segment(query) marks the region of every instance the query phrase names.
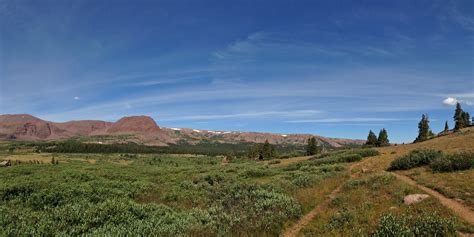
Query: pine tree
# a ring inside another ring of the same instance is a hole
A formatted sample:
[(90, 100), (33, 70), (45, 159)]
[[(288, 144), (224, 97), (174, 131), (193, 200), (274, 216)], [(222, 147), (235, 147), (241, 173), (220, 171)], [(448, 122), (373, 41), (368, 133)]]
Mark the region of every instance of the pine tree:
[(388, 137), (388, 134), (384, 127), (379, 133), (377, 144), (379, 146), (386, 146), (390, 145)]
[(318, 146), (315, 137), (312, 137), (308, 139), (307, 144), (306, 154), (309, 155), (315, 155), (321, 152), (320, 146), (319, 148)]
[(457, 131), (465, 127), (466, 117), (465, 113), (462, 109), (460, 104), (459, 101), (456, 105), (455, 113), (453, 119), (454, 117), (455, 125), (454, 130)]
[(378, 142), (377, 137), (373, 131), (371, 130), (370, 130), (367, 138), (366, 145), (371, 146), (376, 146)]
[(274, 153), (273, 146), (266, 140), (263, 146), (261, 151), (261, 155), (263, 159), (270, 159), (274, 157)]
[(471, 124), (470, 114), (468, 112), (464, 112), (463, 114), (464, 122), (465, 126), (470, 126)]
[(418, 125), (419, 130), (419, 134), (418, 136), (414, 142), (419, 142), (427, 140), (430, 137), (434, 135), (430, 129), (429, 126), (429, 119), (427, 114), (423, 114), (421, 119)]
[(444, 132), (448, 132), (449, 130), (448, 121), (445, 121), (445, 123)]

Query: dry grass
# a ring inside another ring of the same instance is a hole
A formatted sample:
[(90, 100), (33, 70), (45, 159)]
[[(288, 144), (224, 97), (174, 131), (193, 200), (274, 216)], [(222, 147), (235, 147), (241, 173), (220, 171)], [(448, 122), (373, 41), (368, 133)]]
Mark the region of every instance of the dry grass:
[[(367, 235), (373, 232), (377, 226), (379, 217), (384, 213), (389, 212), (414, 214), (426, 211), (435, 211), (443, 216), (456, 216), (453, 212), (440, 204), (438, 200), (432, 197), (414, 206), (407, 206), (402, 203), (403, 197), (408, 194), (424, 192), (417, 188), (396, 179), (391, 183), (386, 185), (375, 185), (373, 181), (367, 182), (350, 189), (343, 189), (330, 207), (323, 211), (300, 232), (300, 236), (342, 236)], [(424, 148), (440, 150), (446, 153), (466, 152), (474, 152), (474, 128), (469, 128), (457, 133), (416, 144), (401, 145), (379, 148), (381, 155), (367, 158), (354, 165), (352, 177), (356, 180), (365, 180), (385, 174), (386, 170), (394, 159), (418, 148)], [(452, 173), (434, 173), (426, 167), (400, 172), (411, 177), (418, 182), (442, 193), (449, 197), (461, 199), (473, 208), (474, 198), (474, 186), (472, 182), (474, 175), (474, 170), (461, 171)], [(331, 219), (344, 211), (350, 212), (352, 218), (349, 222), (342, 226), (335, 228), (328, 227)], [(464, 231), (473, 232), (474, 228), (459, 218), (460, 230)]]

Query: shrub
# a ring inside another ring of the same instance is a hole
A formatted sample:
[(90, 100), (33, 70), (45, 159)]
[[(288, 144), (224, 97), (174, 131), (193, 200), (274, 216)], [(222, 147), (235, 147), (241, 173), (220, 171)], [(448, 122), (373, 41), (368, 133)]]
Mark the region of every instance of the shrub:
[(408, 154), (400, 157), (391, 162), (389, 169), (390, 170), (405, 170), (425, 165), (429, 165), (431, 161), (443, 154), (441, 152), (427, 149), (418, 149), (412, 151)]
[(421, 213), (416, 217), (403, 215), (401, 216), (396, 216), (390, 213), (383, 215), (379, 220), (379, 224), (377, 230), (373, 234), (374, 237), (397, 236), (455, 236), (456, 232), (455, 223), (454, 219), (449, 219), (441, 217), (435, 212), (433, 213)]
[(331, 230), (338, 230), (342, 229), (352, 222), (353, 218), (354, 219), (353, 215), (348, 209), (344, 208), (343, 209), (343, 210), (339, 212), (330, 219), (329, 224), (326, 225), (326, 229), (327, 228)]
[(256, 178), (260, 177), (269, 176), (273, 174), (272, 170), (268, 169), (248, 169), (243, 171), (243, 176), (249, 178)]
[(364, 158), (367, 157), (375, 156), (380, 155), (380, 152), (374, 149), (359, 149), (361, 150), (357, 150), (356, 153), (360, 155), (360, 156)]
[(474, 153), (460, 153), (456, 154), (453, 154), (441, 156), (438, 157), (431, 162), (430, 167), (433, 171), (440, 172), (451, 172), (459, 170), (465, 170), (469, 169), (474, 168)]

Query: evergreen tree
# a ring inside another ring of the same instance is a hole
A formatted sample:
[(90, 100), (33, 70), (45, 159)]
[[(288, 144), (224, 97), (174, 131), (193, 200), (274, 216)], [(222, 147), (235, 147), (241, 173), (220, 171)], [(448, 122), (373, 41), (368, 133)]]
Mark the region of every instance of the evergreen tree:
[(434, 135), (430, 129), (429, 126), (429, 121), (428, 116), (427, 114), (423, 114), (421, 119), (418, 125), (419, 130), (419, 134), (415, 141), (415, 142), (419, 142), (427, 140), (430, 137)]
[(462, 109), (460, 104), (459, 101), (456, 105), (455, 113), (453, 119), (454, 117), (455, 125), (454, 130), (457, 131), (460, 129), (464, 128), (466, 125), (466, 117), (465, 113)]
[(468, 112), (464, 112), (463, 114), (464, 122), (465, 126), (470, 126), (471, 124), (470, 114)]
[(384, 127), (382, 130), (380, 130), (377, 143), (378, 146), (386, 146), (390, 145), (388, 137), (388, 134)]
[(366, 145), (371, 146), (376, 146), (378, 142), (377, 137), (373, 131), (371, 130), (370, 130), (367, 138)]
[(449, 130), (448, 121), (445, 121), (445, 123), (444, 132), (448, 132)]
[(319, 148), (318, 146), (315, 137), (312, 137), (308, 139), (307, 144), (306, 154), (309, 155), (315, 155), (321, 152), (320, 146)]
[(262, 148), (261, 153), (263, 159), (270, 159), (274, 157), (274, 150), (272, 145), (266, 140)]

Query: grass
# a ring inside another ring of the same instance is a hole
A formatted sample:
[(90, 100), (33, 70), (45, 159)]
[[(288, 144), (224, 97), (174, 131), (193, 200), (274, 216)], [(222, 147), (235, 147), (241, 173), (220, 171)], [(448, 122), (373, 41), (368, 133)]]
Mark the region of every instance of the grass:
[[(23, 160), (11, 167), (3, 168), (0, 173), (0, 180), (9, 180), (0, 184), (0, 235), (101, 235), (105, 234), (122, 235), (138, 234), (143, 235), (187, 235), (210, 236), (235, 234), (242, 235), (276, 235), (306, 212), (318, 204), (340, 182), (348, 178), (344, 164), (332, 165), (306, 166), (290, 171), (285, 171), (285, 165), (297, 162), (310, 162), (298, 157), (285, 159), (278, 163), (261, 162), (244, 159), (235, 159), (223, 165), (221, 156), (149, 154), (64, 154), (32, 153), (32, 151), (18, 149), (13, 152), (5, 151), (0, 153), (0, 159)], [(50, 163), (52, 157), (60, 161), (56, 166)]]
[[(298, 157), (269, 161), (254, 161), (236, 158), (223, 162), (223, 156), (152, 154), (54, 154), (55, 158), (60, 161), (58, 165), (50, 164), (53, 153), (35, 153), (27, 147), (9, 152), (9, 143), (0, 143), (0, 159), (23, 160), (22, 164), (0, 169), (0, 214), (0, 236), (49, 235), (102, 235), (217, 236), (275, 236), (293, 224), (303, 215), (324, 201), (331, 192), (343, 182), (341, 193), (299, 234), (309, 236), (364, 236), (373, 234), (380, 230), (380, 223), (411, 223), (406, 226), (409, 230), (415, 223), (424, 226), (434, 223), (448, 223), (442, 228), (449, 229), (449, 221), (455, 215), (431, 197), (411, 207), (402, 204), (403, 196), (421, 191), (398, 180), (385, 171), (396, 158), (407, 154), (414, 149), (437, 149), (449, 154), (462, 151), (474, 152), (474, 133), (472, 128), (457, 133), (415, 144), (378, 148), (376, 152), (367, 150), (337, 151), (315, 157)], [(419, 183), (437, 190), (448, 196), (460, 199), (468, 205), (474, 207), (474, 187), (470, 181), (474, 179), (474, 169), (448, 173), (434, 173), (425, 166), (403, 171), (396, 171), (411, 177)], [(453, 222), (456, 229), (474, 233), (474, 228), (457, 218)], [(417, 218), (430, 215), (427, 220)], [(42, 160), (43, 164), (29, 162)], [(347, 169), (349, 165), (353, 166), (352, 172)]]

